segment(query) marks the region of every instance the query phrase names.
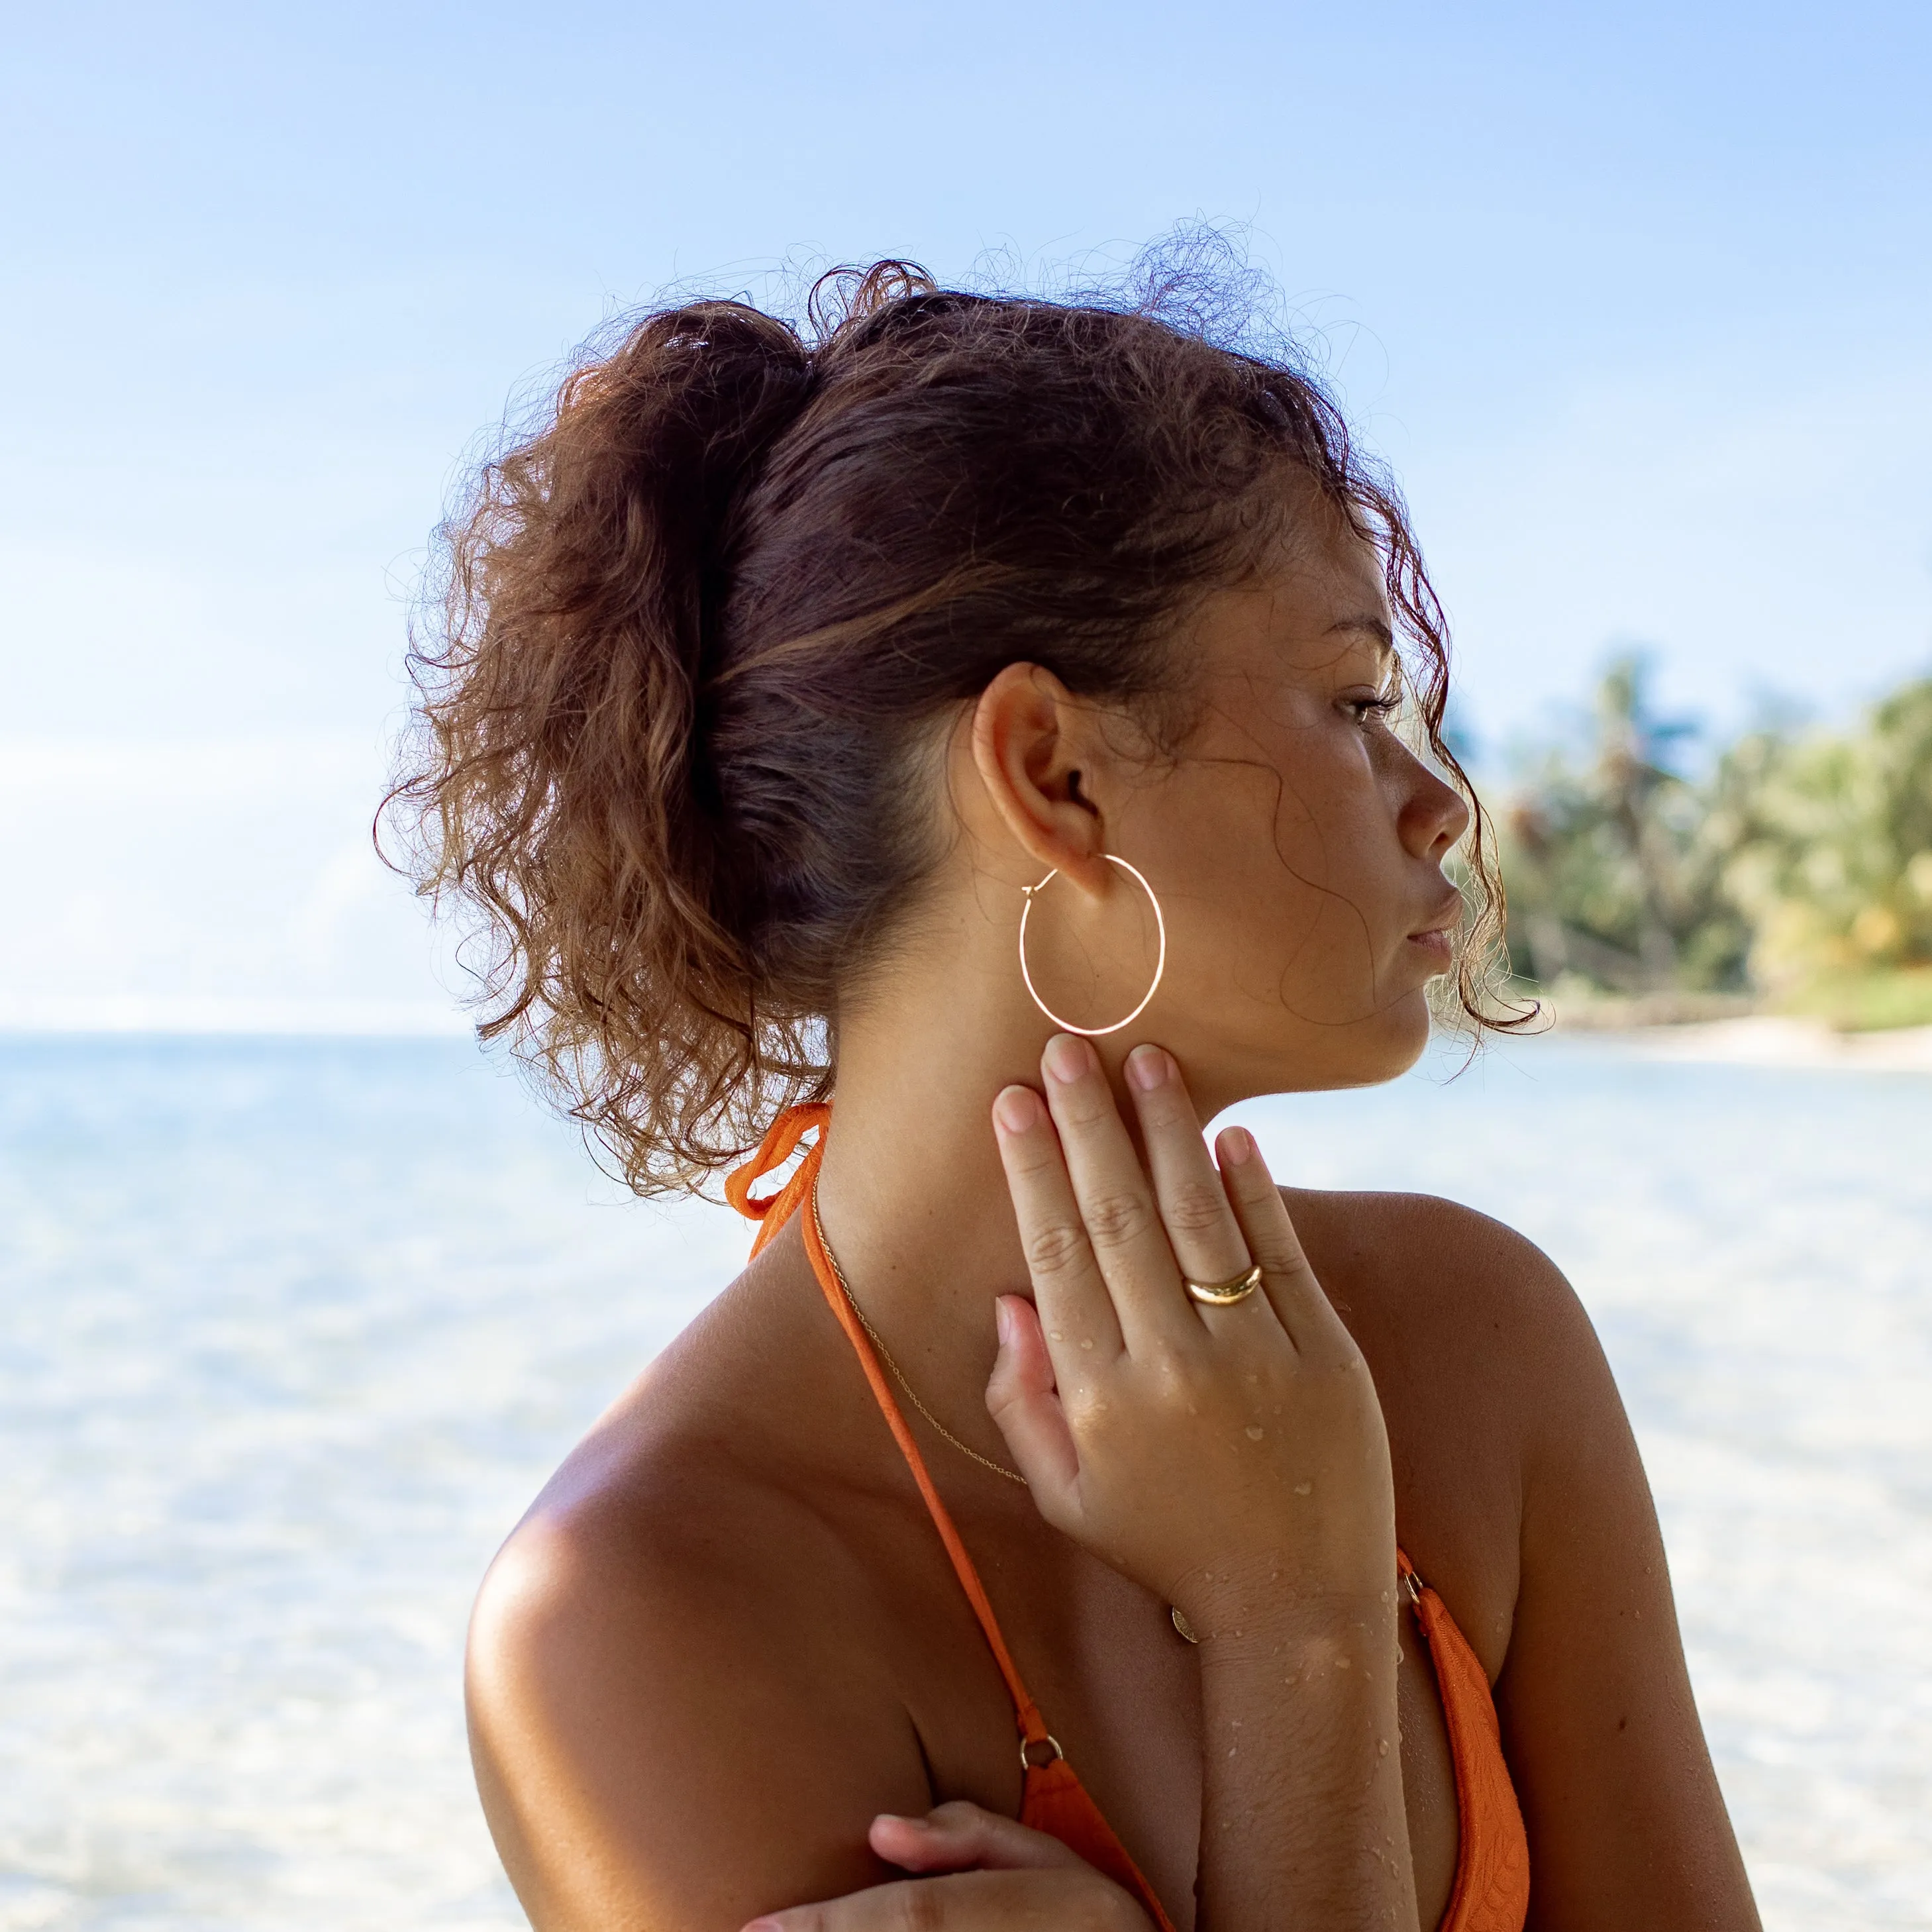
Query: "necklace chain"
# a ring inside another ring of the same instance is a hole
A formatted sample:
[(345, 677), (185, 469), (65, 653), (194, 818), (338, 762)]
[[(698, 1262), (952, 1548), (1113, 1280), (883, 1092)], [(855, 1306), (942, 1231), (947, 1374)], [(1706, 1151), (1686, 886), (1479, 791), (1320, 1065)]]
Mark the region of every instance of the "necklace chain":
[(881, 1360), (917, 1412), (947, 1444), (982, 1467), (1021, 1486), (1030, 1486), (1024, 1475), (984, 1455), (953, 1434), (936, 1416), (914, 1390), (854, 1294), (836, 1254), (826, 1237), (819, 1211), (816, 1184), (811, 1189), (810, 1204), (814, 1232), (845, 1300)]

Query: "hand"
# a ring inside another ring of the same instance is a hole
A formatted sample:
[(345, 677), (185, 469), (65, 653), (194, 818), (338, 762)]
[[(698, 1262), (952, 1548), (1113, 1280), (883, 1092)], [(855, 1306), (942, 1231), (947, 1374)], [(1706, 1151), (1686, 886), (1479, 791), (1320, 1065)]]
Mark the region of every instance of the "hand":
[[(1232, 1127), (1220, 1136), (1218, 1175), (1176, 1062), (1160, 1047), (1138, 1046), (1125, 1065), (1149, 1166), (1143, 1169), (1096, 1054), (1084, 1040), (1063, 1034), (1049, 1042), (1042, 1060), (1047, 1106), (1030, 1088), (1009, 1087), (995, 1100), (994, 1123), (1035, 1294), (999, 1302), (1000, 1347), (988, 1390), (988, 1405), (1046, 1520), (1125, 1574), (1177, 1605), (1204, 1639), (1274, 1606), (1313, 1599), (1390, 1600), (1395, 1570), (1393, 1494), (1385, 1426), (1366, 1363), (1312, 1275), (1282, 1199), (1250, 1135)], [(1240, 1276), (1253, 1260), (1264, 1268), (1262, 1290), (1231, 1308), (1204, 1308), (1187, 1297), (1184, 1278), (1215, 1282)]]
[(1057, 1840), (967, 1802), (944, 1804), (922, 1820), (883, 1815), (874, 1820), (868, 1835), (873, 1850), (886, 1862), (923, 1876), (868, 1888), (840, 1898), (766, 1915), (744, 1928), (744, 1932), (1151, 1932), (1150, 1920), (1130, 1896)]

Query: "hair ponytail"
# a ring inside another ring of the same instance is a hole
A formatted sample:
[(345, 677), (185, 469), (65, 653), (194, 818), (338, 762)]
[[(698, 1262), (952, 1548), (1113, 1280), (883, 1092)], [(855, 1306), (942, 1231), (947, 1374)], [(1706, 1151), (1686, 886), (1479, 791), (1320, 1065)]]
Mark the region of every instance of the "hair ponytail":
[[(746, 962), (713, 905), (721, 870), (715, 776), (705, 771), (697, 714), (728, 574), (732, 509), (758, 463), (802, 406), (811, 373), (803, 344), (780, 322), (738, 304), (700, 303), (651, 316), (608, 359), (577, 369), (562, 385), (549, 422), (490, 460), (442, 532), (435, 640), (412, 652), (426, 759), (392, 797), (422, 812), (425, 884), (482, 913), (486, 956), (469, 958), (496, 1006), (480, 1030), (531, 1046), (574, 1111), (615, 1149), (610, 1123), (674, 1092), (680, 1117), (705, 1118), (750, 1070), (756, 1028), (743, 998)], [(616, 1051), (610, 1030), (621, 1014), (629, 1040)]]

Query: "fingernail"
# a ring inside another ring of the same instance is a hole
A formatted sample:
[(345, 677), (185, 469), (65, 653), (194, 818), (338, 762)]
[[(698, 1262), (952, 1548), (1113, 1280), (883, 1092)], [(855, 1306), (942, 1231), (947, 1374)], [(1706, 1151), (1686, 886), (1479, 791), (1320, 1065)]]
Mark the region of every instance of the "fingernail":
[(1145, 1043), (1134, 1048), (1124, 1064), (1129, 1079), (1139, 1090), (1151, 1092), (1166, 1083), (1170, 1076), (1170, 1058), (1163, 1048)]
[(1232, 1126), (1224, 1130), (1220, 1138), (1220, 1151), (1223, 1166), (1241, 1166), (1253, 1158), (1256, 1152), (1256, 1145), (1252, 1136), (1244, 1127)]
[(1033, 1089), (1017, 1084), (1003, 1089), (995, 1100), (993, 1112), (998, 1127), (1010, 1135), (1025, 1132), (1036, 1125), (1040, 1118), (1040, 1102)]
[(1050, 1040), (1044, 1056), (1048, 1073), (1063, 1084), (1070, 1084), (1086, 1075), (1095, 1064), (1093, 1051), (1083, 1040), (1063, 1034)]
[(994, 1308), (997, 1336), (1000, 1349), (1004, 1352), (1011, 1346), (1013, 1340), (1012, 1318), (1005, 1297), (996, 1300)]

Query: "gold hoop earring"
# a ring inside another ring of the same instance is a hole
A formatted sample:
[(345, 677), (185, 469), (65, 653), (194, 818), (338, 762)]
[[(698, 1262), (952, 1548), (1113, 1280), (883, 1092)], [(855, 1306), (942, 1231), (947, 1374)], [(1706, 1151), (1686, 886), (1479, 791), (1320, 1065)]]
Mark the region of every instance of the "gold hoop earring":
[(1164, 973), (1166, 941), (1164, 919), (1158, 898), (1143, 874), (1131, 863), (1109, 853), (1101, 855), (1130, 874), (1147, 894), (1154, 912), (1158, 940), (1157, 958), (1151, 982), (1138, 1003), (1124, 1018), (1106, 1026), (1092, 1028), (1078, 1026), (1056, 1015), (1040, 995), (1031, 980), (1026, 955), (1027, 926), (1035, 898), (1058, 874), (1058, 868), (1052, 869), (1037, 884), (1022, 888), (1024, 902), (1019, 926), (1018, 944), (1020, 968), (1027, 992), (1040, 1010), (1055, 1026), (1066, 1032), (1093, 1037), (1110, 1034), (1126, 1027), (1144, 1011), (1154, 995)]

